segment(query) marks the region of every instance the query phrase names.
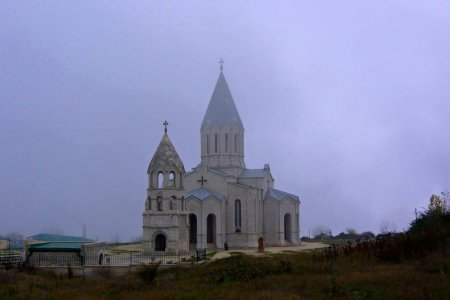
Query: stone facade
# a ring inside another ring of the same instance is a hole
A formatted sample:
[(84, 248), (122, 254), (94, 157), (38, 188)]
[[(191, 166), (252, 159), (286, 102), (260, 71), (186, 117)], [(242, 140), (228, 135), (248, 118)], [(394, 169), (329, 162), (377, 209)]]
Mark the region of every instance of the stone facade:
[[(300, 201), (298, 196), (275, 189), (272, 175), (268, 163), (262, 169), (246, 169), (244, 157), (244, 128), (222, 71), (221, 71), (200, 129), (201, 141), (201, 162), (187, 174), (182, 163), (166, 132), (149, 166), (149, 185), (144, 215), (144, 247), (147, 251), (160, 250), (180, 250), (200, 248), (224, 248), (226, 243), (230, 247), (258, 247), (258, 238), (263, 237), (266, 245), (286, 245), (299, 243), (299, 217)], [(157, 242), (157, 234), (164, 236), (168, 242), (164, 249)], [(158, 200), (164, 204), (158, 208)], [(170, 201), (175, 202), (175, 207), (171, 206)]]
[(188, 216), (185, 206), (184, 196), (185, 190), (183, 186), (183, 177), (185, 173), (184, 166), (166, 132), (163, 137), (154, 156), (149, 165), (148, 170), (148, 181), (147, 198), (143, 215), (143, 228), (144, 250), (146, 252), (157, 251), (188, 250), (189, 246), (188, 241)]

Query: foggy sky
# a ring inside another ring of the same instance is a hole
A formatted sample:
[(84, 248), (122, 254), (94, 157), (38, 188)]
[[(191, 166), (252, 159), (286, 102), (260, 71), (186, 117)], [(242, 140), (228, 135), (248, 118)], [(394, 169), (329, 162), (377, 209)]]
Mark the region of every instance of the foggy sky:
[(349, 228), (379, 232), (381, 223), (389, 222), (398, 232), (407, 228), (415, 209), (426, 208), (430, 194), (450, 189), (450, 1), (287, 1), (274, 2), (248, 1), (4, 1), (0, 2), (0, 235), (15, 231), (28, 235), (47, 231), (81, 236), (82, 224), (86, 225), (88, 237), (109, 240), (117, 234), (123, 242), (140, 235), (147, 184), (147, 167), (163, 134), (163, 120), (168, 120), (170, 137), (188, 170), (200, 163), (200, 126), (219, 73), (218, 60), (225, 59), (224, 72), (245, 128), (245, 159), (248, 168), (260, 168), (270, 162), (276, 188), (299, 195), (301, 200), (301, 235), (307, 235), (310, 227), (327, 226), (336, 234)]

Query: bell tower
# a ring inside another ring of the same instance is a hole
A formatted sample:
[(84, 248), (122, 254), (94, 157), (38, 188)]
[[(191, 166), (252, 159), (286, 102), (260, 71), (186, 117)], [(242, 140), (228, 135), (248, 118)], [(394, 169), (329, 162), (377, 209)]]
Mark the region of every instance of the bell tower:
[(210, 167), (240, 170), (245, 168), (244, 155), (244, 128), (223, 72), (223, 60), (220, 60), (220, 73), (201, 126), (201, 161)]
[(164, 134), (158, 147), (148, 167), (148, 181), (147, 198), (145, 202), (145, 209), (143, 213), (143, 232), (144, 252), (158, 251), (189, 250), (187, 213), (185, 205), (183, 179), (185, 172), (184, 166), (167, 133), (167, 128), (168, 122), (164, 121)]

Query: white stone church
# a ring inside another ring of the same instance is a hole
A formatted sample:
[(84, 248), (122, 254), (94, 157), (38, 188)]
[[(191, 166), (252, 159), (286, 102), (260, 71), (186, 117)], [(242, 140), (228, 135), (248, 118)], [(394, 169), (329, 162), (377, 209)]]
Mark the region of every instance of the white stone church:
[(148, 168), (148, 185), (143, 222), (144, 251), (148, 252), (153, 251), (171, 251), (207, 248), (224, 248), (226, 242), (229, 247), (257, 247), (259, 238), (263, 237), (265, 245), (284, 245), (297, 244), (299, 240), (299, 215), (300, 201), (298, 196), (275, 189), (272, 175), (268, 163), (261, 169), (246, 169), (244, 157), (244, 127), (227, 84), (222, 67), (201, 126), (201, 162), (189, 172), (185, 172), (184, 166), (167, 133), (167, 122), (165, 122), (165, 132)]

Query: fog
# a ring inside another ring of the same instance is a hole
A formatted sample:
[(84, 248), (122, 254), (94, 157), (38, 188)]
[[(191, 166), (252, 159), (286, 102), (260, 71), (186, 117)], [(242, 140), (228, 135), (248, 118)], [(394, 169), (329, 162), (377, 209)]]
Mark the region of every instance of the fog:
[(162, 136), (164, 119), (169, 122), (169, 134), (188, 171), (200, 162), (200, 126), (219, 73), (219, 59), (224, 58), (224, 72), (245, 128), (245, 159), (248, 168), (261, 168), (269, 162), (278, 189), (299, 195), (301, 202), (301, 236), (318, 226), (330, 227), (334, 235), (350, 227), (360, 231), (379, 232), (382, 224), (390, 223), (391, 229), (406, 230), (416, 210), (424, 210), (430, 196), (450, 188), (450, 1), (284, 1), (280, 3), (259, 1), (181, 1), (177, 2), (161, 1), (1, 1), (0, 6), (0, 235), (15, 231), (27, 235), (43, 232), (81, 235), (85, 224), (88, 237), (108, 241), (117, 237), (124, 242), (140, 235), (147, 184), (147, 167)]

